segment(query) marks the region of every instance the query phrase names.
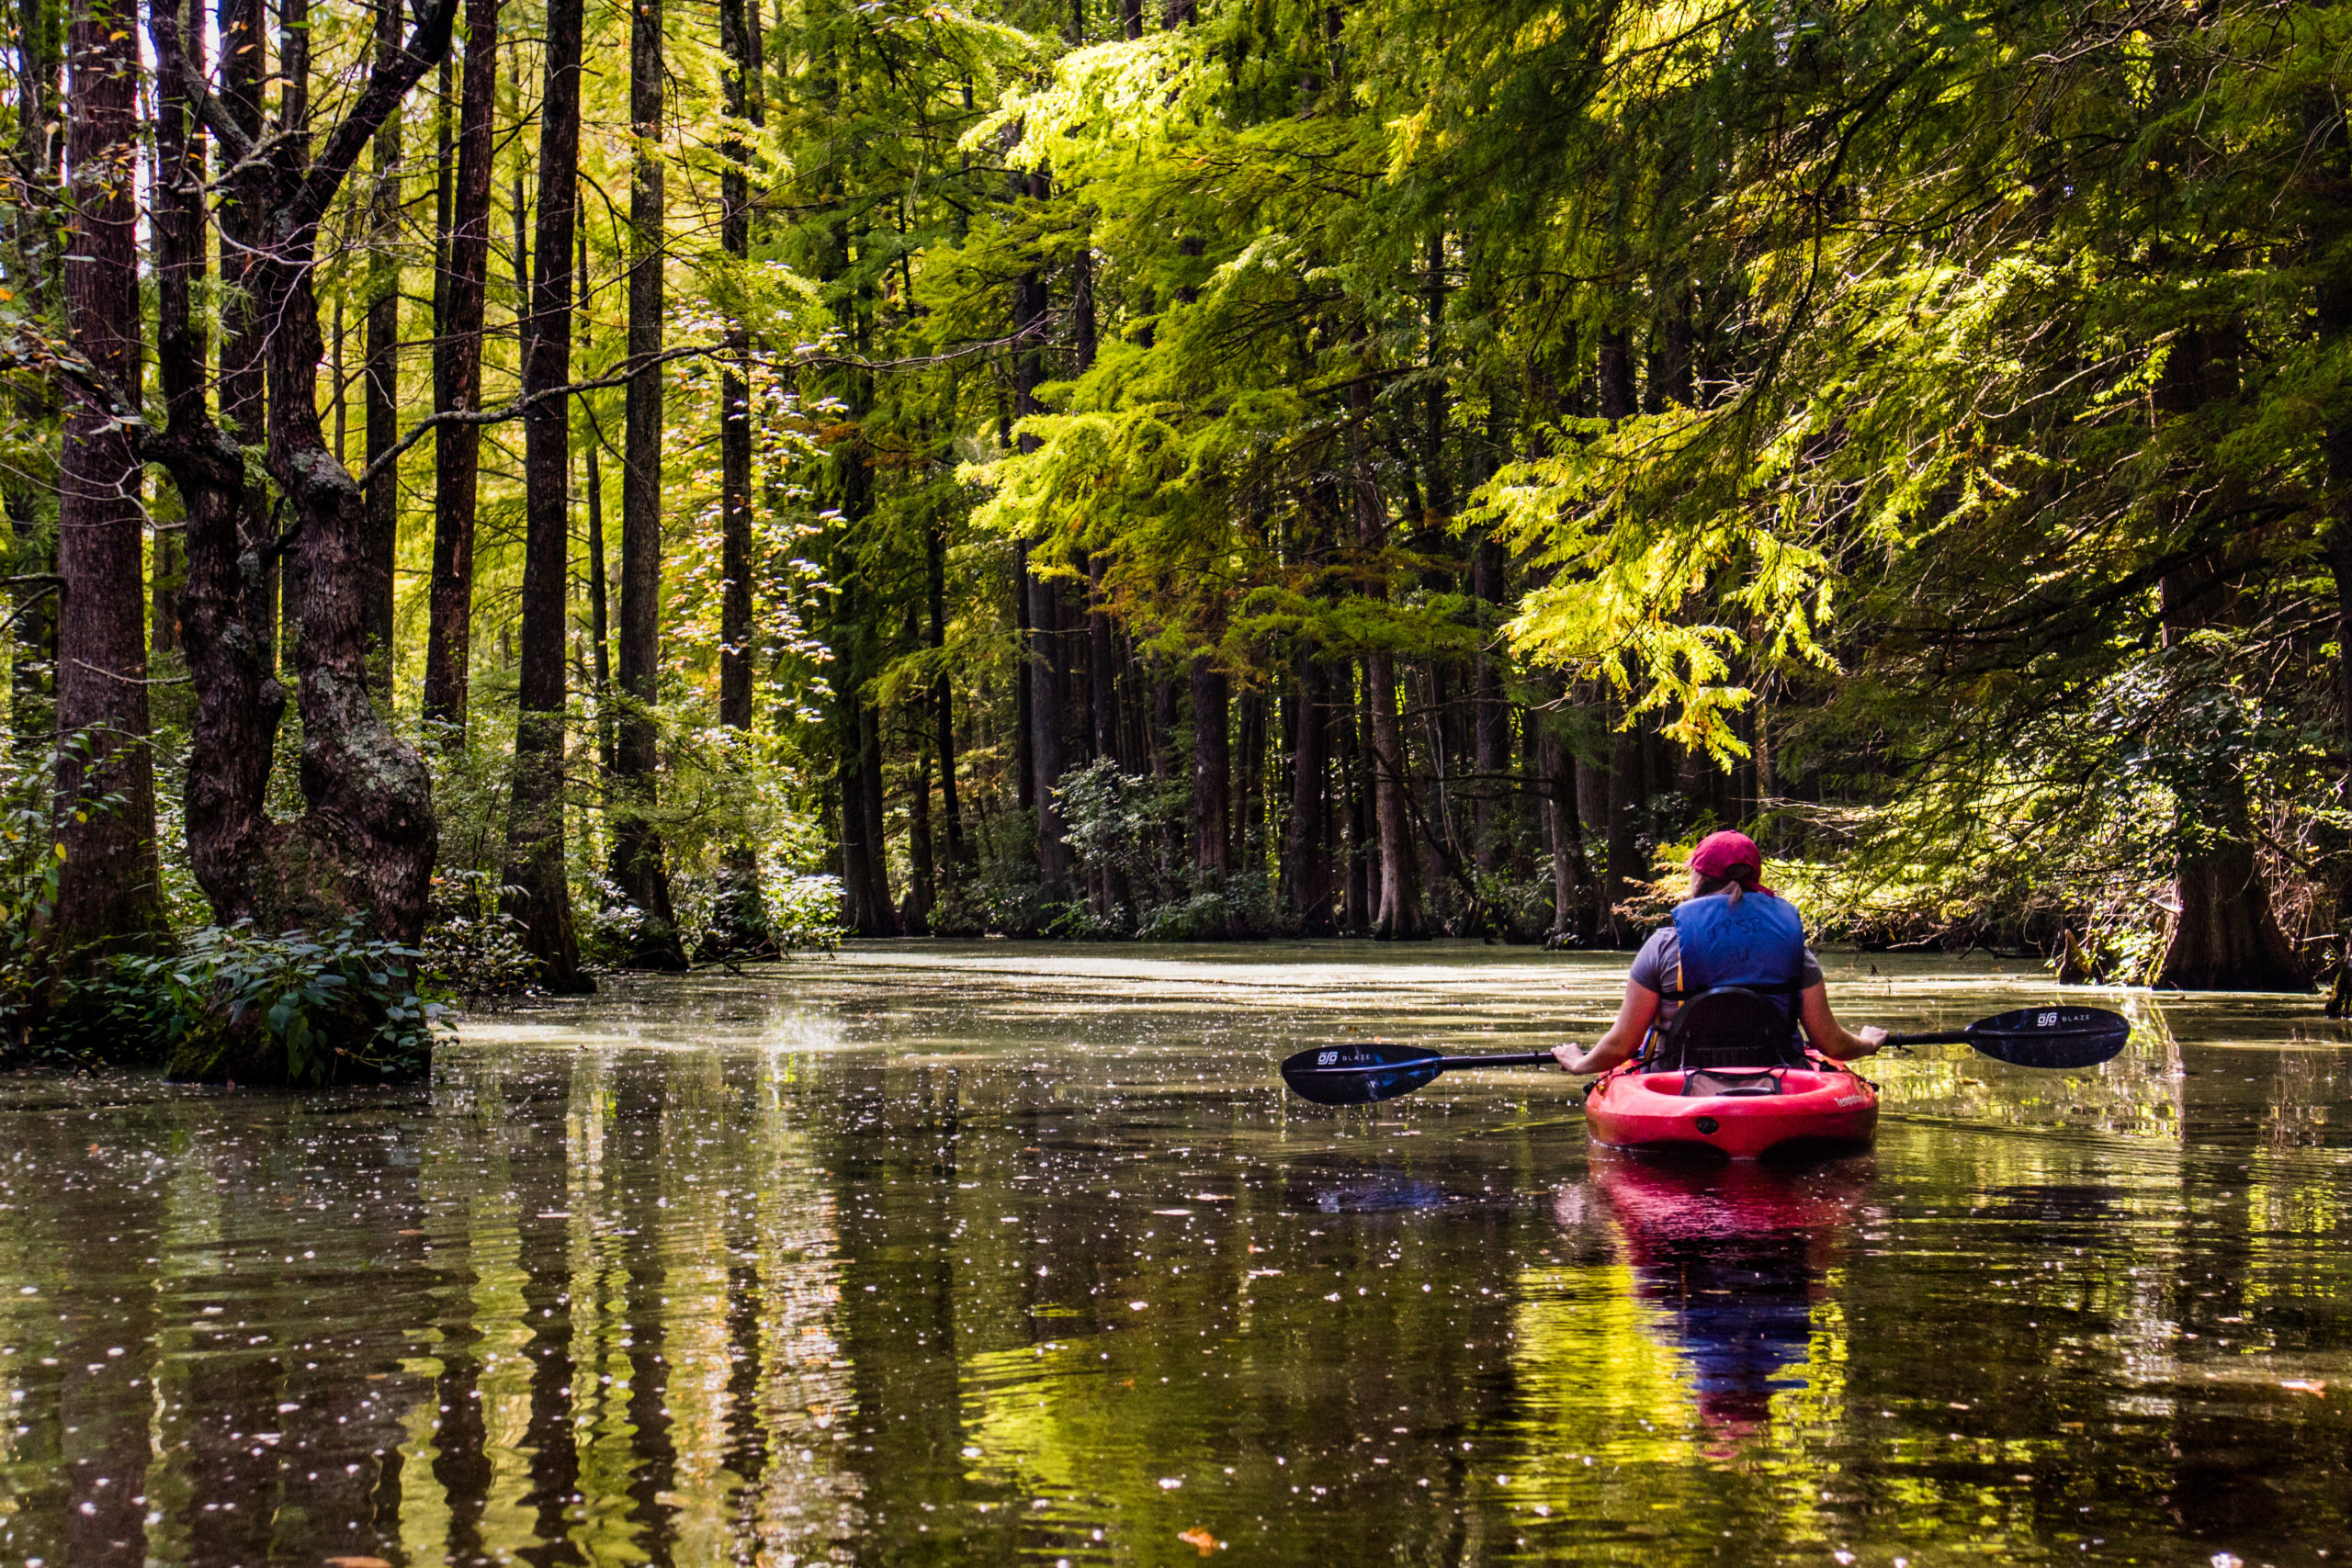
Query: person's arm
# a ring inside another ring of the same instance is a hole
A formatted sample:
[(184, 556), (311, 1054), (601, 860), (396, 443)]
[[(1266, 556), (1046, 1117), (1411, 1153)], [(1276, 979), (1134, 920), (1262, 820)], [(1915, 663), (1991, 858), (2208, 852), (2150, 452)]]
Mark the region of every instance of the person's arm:
[(1850, 1060), (1874, 1054), (1887, 1038), (1887, 1031), (1878, 1026), (1865, 1026), (1858, 1032), (1849, 1032), (1836, 1019), (1827, 1001), (1826, 984), (1815, 983), (1801, 994), (1801, 1019), (1805, 1032), (1816, 1050), (1831, 1059)]
[(1602, 1073), (1630, 1059), (1639, 1047), (1658, 1010), (1658, 994), (1629, 978), (1619, 1013), (1610, 1029), (1589, 1052), (1578, 1053), (1572, 1043), (1555, 1047), (1553, 1055), (1566, 1072), (1579, 1075)]

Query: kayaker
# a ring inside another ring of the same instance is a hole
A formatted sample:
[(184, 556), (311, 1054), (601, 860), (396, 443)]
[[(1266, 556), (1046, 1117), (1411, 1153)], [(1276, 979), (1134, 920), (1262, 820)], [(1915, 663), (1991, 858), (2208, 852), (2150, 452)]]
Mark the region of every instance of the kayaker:
[[(1888, 1035), (1875, 1025), (1849, 1032), (1833, 1016), (1818, 961), (1804, 942), (1802, 921), (1794, 908), (1761, 884), (1762, 852), (1745, 833), (1720, 830), (1702, 840), (1690, 858), (1690, 897), (1676, 909), (1674, 920), (1651, 935), (1632, 965), (1619, 1013), (1610, 1029), (1589, 1051), (1579, 1052), (1572, 1043), (1554, 1048), (1562, 1069), (1578, 1075), (1603, 1073), (1632, 1058), (1656, 1029), (1662, 1029), (1680, 1004), (1661, 993), (1694, 992), (1705, 985), (1740, 985), (1784, 991), (1791, 983), (1774, 977), (1794, 976), (1798, 1019), (1816, 1052), (1845, 1061), (1873, 1054)], [(1686, 968), (1706, 977), (1696, 986)]]

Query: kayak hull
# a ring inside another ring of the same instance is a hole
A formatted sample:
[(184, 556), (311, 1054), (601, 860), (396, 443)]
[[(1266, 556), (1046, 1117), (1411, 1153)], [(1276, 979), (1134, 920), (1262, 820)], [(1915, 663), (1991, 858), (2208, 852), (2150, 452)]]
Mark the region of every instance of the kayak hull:
[(1777, 1073), (1779, 1092), (1769, 1094), (1685, 1094), (1685, 1072), (1649, 1072), (1634, 1063), (1603, 1076), (1590, 1090), (1584, 1107), (1593, 1141), (1611, 1148), (1711, 1152), (1734, 1159), (1849, 1152), (1870, 1145), (1875, 1136), (1879, 1098), (1872, 1085), (1816, 1057), (1810, 1066)]

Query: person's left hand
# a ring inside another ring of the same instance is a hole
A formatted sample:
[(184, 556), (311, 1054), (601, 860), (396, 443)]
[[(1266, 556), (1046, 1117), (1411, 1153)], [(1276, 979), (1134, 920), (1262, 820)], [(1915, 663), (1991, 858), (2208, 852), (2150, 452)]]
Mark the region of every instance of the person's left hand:
[(1564, 1043), (1554, 1047), (1552, 1054), (1564, 1072), (1576, 1073), (1580, 1070), (1577, 1065), (1581, 1059), (1584, 1054), (1571, 1043)]
[(1861, 1043), (1863, 1049), (1857, 1055), (1865, 1055), (1875, 1054), (1885, 1043), (1889, 1037), (1889, 1031), (1880, 1026), (1867, 1025), (1855, 1032), (1855, 1038)]

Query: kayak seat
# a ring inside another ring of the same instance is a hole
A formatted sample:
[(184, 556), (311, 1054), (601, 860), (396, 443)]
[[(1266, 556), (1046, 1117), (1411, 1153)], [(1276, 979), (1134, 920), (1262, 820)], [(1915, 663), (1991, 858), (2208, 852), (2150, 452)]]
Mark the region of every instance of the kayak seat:
[(1739, 987), (1717, 987), (1684, 1000), (1652, 1048), (1654, 1059), (1646, 1065), (1653, 1071), (1735, 1068), (1757, 1069), (1806, 1065), (1793, 1020), (1778, 1000), (1761, 991)]
[(1717, 1068), (1692, 1070), (1687, 1073), (1681, 1090), (1682, 1096), (1694, 1098), (1776, 1096), (1783, 1092), (1780, 1069), (1742, 1070)]

